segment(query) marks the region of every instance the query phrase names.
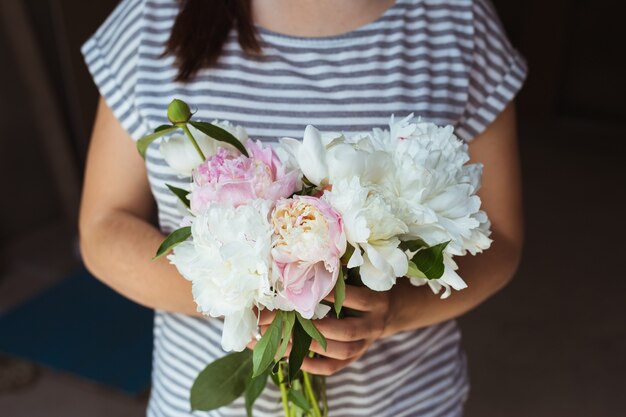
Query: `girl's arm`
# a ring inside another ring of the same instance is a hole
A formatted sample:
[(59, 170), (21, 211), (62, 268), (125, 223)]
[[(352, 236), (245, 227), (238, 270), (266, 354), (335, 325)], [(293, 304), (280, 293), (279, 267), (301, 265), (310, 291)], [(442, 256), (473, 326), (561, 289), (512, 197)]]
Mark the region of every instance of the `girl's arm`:
[(448, 299), (442, 300), (426, 286), (414, 287), (406, 280), (399, 279), (398, 284), (389, 292), (377, 292), (364, 288), (348, 287), (344, 306), (365, 312), (362, 317), (337, 320), (330, 317), (316, 322), (316, 326), (329, 340), (326, 353), (314, 340), (311, 349), (326, 357), (306, 360), (302, 369), (313, 373), (324, 374), (334, 373), (360, 357), (376, 339), (404, 331), (413, 330), (455, 318), (476, 307), (507, 284), (516, 271), (520, 259), (523, 237), (520, 170), (518, 156), (514, 105), (510, 105), (485, 132), (469, 144), (472, 161), (484, 163), (483, 186), (479, 194), (483, 202), (482, 206), (492, 221), (492, 247), (481, 255), (456, 258), (460, 268), (458, 272), (467, 283), (469, 287), (461, 291), (454, 291)]
[(198, 314), (192, 298), (191, 284), (180, 276), (176, 269), (164, 258), (155, 261), (151, 260), (164, 237), (149, 221), (154, 209), (154, 202), (148, 184), (144, 162), (136, 150), (134, 143), (107, 106), (104, 100), (100, 99), (88, 154), (79, 219), (80, 242), (82, 255), (86, 267), (100, 280), (121, 294), (140, 304), (153, 308), (188, 314)]
[(399, 331), (414, 329), (441, 322), (459, 316), (475, 307), (506, 285), (514, 275), (520, 261), (523, 238), (523, 230), (520, 171), (514, 106), (510, 105), (484, 133), (473, 140), (469, 146), (471, 162), (484, 163), (482, 187), (479, 192), (482, 202), (482, 207), (487, 213), (492, 223), (492, 247), (478, 256), (457, 257), (459, 273), (469, 287), (459, 292), (454, 291), (448, 299), (442, 300), (426, 288), (410, 291), (407, 285), (402, 285), (395, 289), (392, 300), (394, 304), (390, 315), (386, 333), (395, 333)]

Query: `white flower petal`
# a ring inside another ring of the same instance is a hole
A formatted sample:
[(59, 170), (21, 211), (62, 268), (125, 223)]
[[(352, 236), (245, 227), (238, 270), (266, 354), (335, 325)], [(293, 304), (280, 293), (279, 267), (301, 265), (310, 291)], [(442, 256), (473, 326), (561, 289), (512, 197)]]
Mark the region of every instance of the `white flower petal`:
[(456, 273), (457, 265), (449, 255), (444, 254), (444, 273), (440, 279), (439, 277), (439, 281), (448, 285), (457, 291), (462, 289), (467, 288), (467, 285), (460, 276)]
[(360, 273), (362, 282), (369, 288), (375, 291), (386, 291), (391, 289), (396, 282), (396, 278), (391, 270), (384, 272), (375, 267), (366, 255), (363, 263), (360, 267)]
[(290, 171), (294, 169), (299, 169), (298, 163), (296, 158), (298, 151), (302, 144), (299, 140), (292, 138), (287, 137), (283, 137), (279, 139), (278, 143), (274, 144), (274, 149), (279, 157), (282, 163), (286, 165), (287, 171)]
[(362, 176), (365, 171), (366, 163), (366, 154), (363, 152), (359, 152), (351, 145), (343, 143), (340, 143), (328, 149), (326, 157), (328, 169), (328, 176), (331, 184), (341, 179), (347, 178), (358, 177)]
[(211, 205), (204, 213), (194, 218), (191, 226), (192, 240), (184, 242), (174, 248), (173, 253), (168, 258), (177, 268), (181, 275), (192, 282), (192, 293), (201, 313), (215, 317), (232, 315), (256, 305), (263, 306), (272, 304), (274, 283), (270, 267), (271, 236), (272, 232), (268, 217), (271, 202), (256, 200), (250, 205), (240, 206), (236, 208), (218, 204)]
[(296, 155), (301, 169), (306, 178), (314, 184), (319, 186), (324, 181), (328, 181), (328, 169), (326, 159), (326, 149), (322, 141), (321, 133), (314, 126), (308, 125), (305, 130), (302, 144), (297, 151)]
[(425, 278), (410, 278), (410, 283), (415, 286), (422, 286), (428, 284), (429, 280)]
[(396, 277), (401, 277), (406, 275), (408, 271), (408, 259), (405, 253), (400, 249), (396, 247), (387, 254), (386, 255), (386, 260), (391, 266), (393, 270)]
[(353, 268), (359, 266), (363, 264), (363, 258), (361, 254), (361, 250), (360, 247), (356, 247), (353, 253), (348, 262), (347, 267), (349, 268)]
[(160, 152), (169, 166), (181, 177), (187, 177), (191, 176), (192, 170), (197, 166), (203, 162), (199, 155), (191, 143), (189, 139), (182, 135), (175, 134), (168, 138), (163, 139), (160, 144), (159, 149)]
[(440, 297), (441, 299), (445, 299), (449, 297), (451, 294), (451, 290), (449, 285), (448, 285), (444, 282), (436, 280), (429, 280), (429, 285), (435, 294), (438, 294), (441, 290), (443, 287), (444, 291)]
[(399, 242), (398, 240), (394, 240), (385, 245), (381, 245), (379, 241), (375, 244), (368, 244), (366, 247), (366, 253), (369, 258), (376, 267), (382, 271), (390, 272), (396, 277), (404, 276), (408, 271), (408, 259), (406, 255), (402, 250), (398, 248)]
[(331, 307), (327, 305), (323, 304), (318, 304), (315, 308), (315, 310), (312, 319), (315, 320), (324, 318), (328, 313), (331, 309)]
[(329, 147), (333, 145), (334, 143), (344, 141), (345, 139), (341, 133), (337, 132), (321, 132), (321, 139), (324, 146), (328, 148)]
[(243, 351), (254, 335), (257, 327), (257, 320), (252, 310), (250, 309), (244, 309), (224, 317), (224, 324), (221, 342), (222, 348), (226, 351)]

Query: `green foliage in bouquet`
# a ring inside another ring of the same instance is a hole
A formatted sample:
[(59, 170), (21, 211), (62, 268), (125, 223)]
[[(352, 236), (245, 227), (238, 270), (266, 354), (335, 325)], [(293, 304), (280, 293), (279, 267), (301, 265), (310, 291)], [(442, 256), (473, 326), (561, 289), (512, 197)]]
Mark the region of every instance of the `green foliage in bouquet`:
[(231, 353), (218, 360), (214, 361), (209, 365), (199, 374), (194, 383), (191, 390), (191, 402), (192, 410), (213, 410), (229, 404), (239, 397), (248, 387), (252, 385), (250, 376), (252, 371), (252, 352), (248, 350)]
[[(248, 416), (252, 416), (252, 406), (264, 389), (270, 376), (281, 391), (285, 416), (300, 415), (309, 415), (320, 417), (328, 412), (320, 410), (319, 398), (324, 398), (324, 393), (315, 392), (323, 388), (323, 384), (314, 384), (312, 379), (317, 378), (299, 369), (306, 357), (310, 355), (310, 345), (314, 339), (326, 350), (326, 342), (324, 337), (317, 329), (311, 320), (306, 319), (294, 311), (277, 311), (275, 318), (264, 334), (252, 350), (246, 350), (229, 354), (211, 363), (199, 374), (192, 387), (191, 394), (191, 410), (207, 411), (214, 410), (230, 403), (243, 394)], [(283, 359), (290, 341), (292, 345), (288, 361)]]
[(186, 208), (190, 208), (190, 202), (187, 196), (188, 196), (189, 192), (186, 190), (176, 187), (173, 186), (169, 184), (165, 184), (171, 192), (181, 201)]
[(188, 239), (191, 235), (191, 226), (187, 226), (182, 228), (175, 230), (167, 236), (165, 240), (161, 244), (158, 249), (154, 259), (157, 259), (168, 253), (171, 250), (177, 245), (183, 242)]
[(242, 143), (230, 133), (220, 127), (210, 123), (191, 120), (192, 113), (188, 104), (183, 101), (175, 98), (168, 107), (168, 120), (172, 123), (159, 126), (155, 129), (153, 133), (142, 138), (137, 141), (137, 149), (144, 159), (149, 146), (153, 141), (165, 135), (172, 133), (181, 128), (194, 146), (203, 161), (206, 159), (205, 156), (188, 128), (188, 123), (203, 133), (216, 140), (230, 144), (240, 151), (243, 155), (248, 156), (248, 152)]
[(407, 276), (411, 278), (434, 279), (442, 278), (445, 268), (443, 260), (443, 251), (450, 242), (446, 242), (432, 246), (428, 246), (423, 240), (404, 241), (399, 245), (403, 250), (411, 252), (416, 252), (410, 260)]

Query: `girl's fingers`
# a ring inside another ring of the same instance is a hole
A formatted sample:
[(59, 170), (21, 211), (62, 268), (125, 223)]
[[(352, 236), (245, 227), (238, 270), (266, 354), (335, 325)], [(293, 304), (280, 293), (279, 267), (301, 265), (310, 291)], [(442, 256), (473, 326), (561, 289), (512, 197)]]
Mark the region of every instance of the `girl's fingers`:
[[(258, 341), (256, 338), (257, 337), (253, 337), (249, 343), (247, 344), (247, 348), (251, 349), (252, 350)], [(259, 326), (259, 328), (258, 329), (261, 336), (264, 334), (269, 326), (267, 325), (263, 325), (265, 326)]]
[(302, 365), (301, 369), (312, 374), (319, 375), (328, 376), (333, 374), (337, 372), (345, 367), (355, 360), (354, 359), (340, 360), (336, 359), (324, 358), (305, 358)]
[(253, 350), (258, 341), (254, 338), (252, 338), (250, 342), (247, 344), (247, 348), (251, 350)]
[(349, 342), (342, 342), (331, 340), (327, 340), (327, 348), (325, 351), (319, 343), (313, 340), (309, 349), (314, 352), (328, 358), (343, 360), (359, 357), (363, 352), (366, 346), (366, 341), (364, 340)]
[(262, 310), (259, 314), (259, 326), (267, 326), (271, 324), (274, 319), (276, 315), (276, 311)]
[(285, 353), (282, 358), (288, 358), (291, 352), (292, 347), (292, 343), (290, 341), (289, 343)]
[[(382, 292), (377, 292), (365, 287), (359, 287), (351, 285), (346, 285), (343, 306), (349, 308), (360, 311), (373, 311), (377, 309), (386, 302), (387, 295)], [(325, 299), (330, 302), (334, 302), (334, 295), (332, 291)]]
[(371, 338), (377, 334), (378, 328), (377, 321), (369, 320), (367, 316), (362, 317), (352, 317), (337, 319), (330, 317), (315, 321), (315, 325), (320, 332), (324, 335), (327, 340), (331, 340), (343, 342), (357, 341)]

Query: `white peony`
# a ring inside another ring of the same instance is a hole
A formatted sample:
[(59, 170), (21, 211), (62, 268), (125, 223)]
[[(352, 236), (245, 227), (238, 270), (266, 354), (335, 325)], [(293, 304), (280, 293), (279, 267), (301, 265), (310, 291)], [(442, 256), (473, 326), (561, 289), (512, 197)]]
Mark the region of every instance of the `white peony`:
[(268, 219), (270, 208), (270, 202), (263, 200), (256, 200), (250, 205), (243, 205), (235, 208), (214, 203), (203, 213), (194, 218), (192, 222), (192, 240), (184, 242), (174, 248), (173, 253), (168, 258), (185, 278), (191, 281), (194, 300), (197, 304), (199, 312), (214, 317), (224, 317), (224, 328), (222, 336), (222, 346), (224, 350), (243, 350), (254, 334), (257, 321), (252, 308), (272, 305), (274, 294), (270, 268), (271, 264), (270, 254), (272, 229)]
[(377, 192), (374, 188), (363, 186), (357, 176), (349, 179), (342, 179), (332, 185), (332, 191), (326, 191), (323, 198), (327, 200), (342, 216), (347, 240), (355, 249), (348, 263), (349, 269), (360, 265), (360, 273), (363, 283), (373, 290), (382, 291), (388, 290), (396, 283), (396, 278), (404, 276), (408, 269), (408, 259), (405, 253), (398, 247), (400, 243), (398, 236), (408, 231), (406, 225), (395, 216), (391, 206), (382, 194)]
[(365, 171), (367, 154), (351, 144), (346, 143), (346, 139), (343, 135), (336, 133), (322, 133), (310, 124), (305, 130), (302, 142), (291, 138), (282, 138), (280, 142), (282, 149), (281, 154), (289, 154), (292, 160), (295, 160), (305, 177), (316, 186), (322, 186), (333, 183), (341, 179), (360, 175)]
[(409, 232), (403, 236), (404, 240), (421, 239), (430, 245), (450, 241), (444, 252), (444, 275), (436, 280), (411, 279), (415, 285), (427, 284), (437, 293), (444, 288), (443, 299), (450, 294), (450, 288), (458, 290), (467, 286), (456, 272), (457, 267), (452, 258), (453, 255), (475, 254), (487, 249), (491, 244), (488, 217), (480, 210), (481, 200), (476, 194), (480, 186), (482, 164), (466, 164), (469, 160), (468, 147), (454, 135), (452, 126), (440, 127), (431, 123), (418, 122), (413, 124), (412, 115), (396, 123), (392, 117), (389, 131), (375, 131), (371, 139), (375, 148), (389, 153), (394, 161), (394, 167), (380, 183), (390, 197), (398, 199), (397, 214), (408, 226)]
[(374, 128), (370, 134), (367, 134), (369, 141), (375, 149), (393, 154), (395, 151), (398, 144), (413, 134), (416, 129), (416, 124), (411, 122), (414, 120), (414, 115), (411, 114), (397, 122), (394, 115), (390, 116), (389, 129), (384, 129)]
[(388, 130), (375, 129), (370, 133), (356, 135), (346, 140), (356, 148), (370, 152), (367, 167), (361, 179), (363, 185), (375, 188), (386, 197), (394, 214), (407, 225), (408, 231), (399, 238), (403, 240), (420, 239), (431, 245), (449, 241), (444, 253), (445, 274), (438, 280), (411, 280), (416, 285), (428, 283), (433, 290), (438, 292), (445, 287), (444, 297), (448, 296), (451, 288), (459, 290), (466, 285), (456, 272), (457, 267), (452, 259), (453, 255), (475, 254), (488, 248), (491, 244), (488, 217), (480, 210), (481, 200), (476, 194), (480, 186), (482, 168), (481, 164), (469, 164), (468, 146), (454, 135), (452, 126), (440, 127), (431, 123), (417, 122), (410, 116), (397, 121), (392, 116)]
[[(159, 150), (169, 166), (181, 177), (190, 177), (193, 169), (203, 162), (200, 156), (189, 138), (182, 134), (173, 134), (169, 138), (165, 138), (160, 142)], [(216, 154), (218, 146), (234, 150), (237, 150), (232, 145), (218, 141), (201, 132), (189, 124), (188, 127), (194, 138), (205, 156), (208, 157)], [(225, 121), (213, 121), (212, 124), (218, 126), (232, 134), (240, 141), (245, 144), (248, 138), (248, 134), (243, 127), (233, 125), (229, 122)]]
[[(424, 197), (424, 204), (435, 212), (438, 219), (438, 223), (446, 229), (447, 235), (445, 239), (451, 241), (446, 250), (452, 255), (464, 255), (469, 251), (472, 255), (488, 248), (492, 242), (489, 238), (488, 221), (484, 212), (480, 211), (481, 199), (476, 195), (480, 187), (480, 181), (482, 174), (482, 165), (478, 164), (465, 165), (469, 158), (466, 144), (461, 143), (452, 133), (452, 128), (439, 128), (438, 135), (426, 135), (422, 138), (423, 146), (432, 153), (438, 154), (438, 158), (429, 158), (427, 168), (434, 173)], [(428, 130), (433, 130), (433, 126), (429, 126)], [(439, 140), (443, 146), (437, 146)]]
[(375, 148), (386, 151), (392, 156), (394, 169), (387, 170), (387, 175), (379, 181), (391, 198), (396, 198), (398, 202), (398, 214), (409, 228), (409, 233), (402, 238), (407, 240), (419, 238), (431, 245), (450, 241), (445, 251), (451, 255), (464, 255), (468, 252), (474, 254), (490, 247), (489, 224), (485, 213), (480, 210), (481, 200), (476, 194), (480, 186), (482, 168), (480, 164), (465, 164), (469, 161), (468, 146), (456, 137), (451, 126), (440, 127), (431, 123), (411, 123), (411, 116), (396, 123), (392, 120), (389, 131), (375, 131), (372, 140)]

